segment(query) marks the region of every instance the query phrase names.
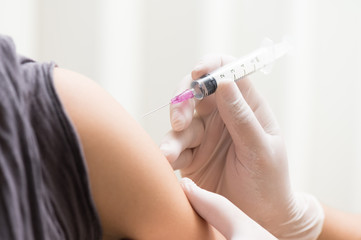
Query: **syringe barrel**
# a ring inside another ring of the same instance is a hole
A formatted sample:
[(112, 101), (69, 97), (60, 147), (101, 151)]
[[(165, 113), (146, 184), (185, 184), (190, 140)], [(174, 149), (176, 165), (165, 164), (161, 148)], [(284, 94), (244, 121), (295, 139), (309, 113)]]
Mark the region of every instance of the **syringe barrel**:
[(287, 42), (281, 42), (281, 43), (270, 45), (272, 46), (262, 47), (245, 56), (226, 65), (204, 76), (199, 79), (192, 82), (190, 87), (194, 89), (194, 97), (199, 100), (214, 93), (217, 88), (217, 83), (225, 79), (231, 79), (235, 81), (243, 78), (248, 75), (261, 69), (267, 66), (283, 55), (288, 51), (290, 47)]
[(199, 100), (203, 99), (203, 98), (212, 94), (216, 91), (217, 87), (217, 82), (221, 81), (224, 79), (231, 79), (236, 81), (253, 72), (265, 66), (264, 62), (265, 58), (263, 56), (265, 53), (264, 49), (260, 49), (244, 57), (222, 67), (196, 80), (191, 83), (191, 88), (193, 88), (195, 93), (194, 97)]
[(217, 82), (215, 78), (212, 75), (208, 74), (191, 83), (191, 88), (193, 88), (194, 92), (194, 97), (199, 100), (200, 100), (207, 96), (212, 94), (216, 91), (217, 87)]

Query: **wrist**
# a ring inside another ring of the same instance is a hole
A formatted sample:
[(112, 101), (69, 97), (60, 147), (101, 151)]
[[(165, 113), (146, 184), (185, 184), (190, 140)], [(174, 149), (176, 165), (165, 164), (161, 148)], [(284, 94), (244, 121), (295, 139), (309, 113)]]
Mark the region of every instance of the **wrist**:
[(316, 239), (321, 234), (324, 218), (324, 211), (321, 205), (317, 199), (313, 196), (309, 194), (303, 193), (295, 193), (292, 198), (287, 209), (287, 216), (283, 220), (279, 222), (278, 226), (271, 231), (278, 239), (291, 240), (312, 240)]

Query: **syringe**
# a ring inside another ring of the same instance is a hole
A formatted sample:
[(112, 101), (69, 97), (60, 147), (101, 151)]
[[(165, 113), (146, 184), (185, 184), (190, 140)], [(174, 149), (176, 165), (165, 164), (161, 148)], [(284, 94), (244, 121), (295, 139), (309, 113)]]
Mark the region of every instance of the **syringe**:
[[(190, 88), (177, 95), (171, 99), (170, 103), (162, 106), (144, 115), (145, 116), (170, 104), (177, 104), (192, 98), (200, 100), (214, 93), (217, 88), (217, 82), (232, 78), (235, 82), (254, 72), (261, 69), (264, 69), (276, 60), (284, 55), (289, 51), (290, 47), (289, 43), (285, 40), (277, 44), (269, 44), (258, 49), (247, 55), (208, 74), (199, 79), (192, 82)], [(271, 40), (267, 41), (271, 43)]]

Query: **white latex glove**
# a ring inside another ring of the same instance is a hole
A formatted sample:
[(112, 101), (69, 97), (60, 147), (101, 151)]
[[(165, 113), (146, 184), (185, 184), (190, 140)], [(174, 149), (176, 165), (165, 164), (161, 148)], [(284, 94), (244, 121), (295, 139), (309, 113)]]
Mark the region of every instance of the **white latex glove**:
[(188, 178), (183, 178), (181, 181), (181, 185), (191, 204), (197, 213), (220, 232), (228, 240), (242, 240), (240, 239), (249, 240), (274, 240), (277, 239), (244, 213), (233, 204), (229, 200), (222, 196), (205, 190), (198, 187), (193, 181)]
[[(174, 169), (180, 169), (182, 176), (190, 178), (204, 189), (221, 194), (231, 201), (253, 219), (279, 239), (316, 239), (322, 229), (323, 219), (323, 211), (318, 201), (310, 195), (294, 193), (290, 185), (287, 156), (283, 140), (277, 123), (268, 105), (248, 79), (242, 79), (236, 83), (231, 79), (219, 83), (216, 93), (198, 102), (192, 100), (170, 106), (171, 122), (173, 130), (164, 138), (161, 149)], [(193, 71), (191, 76), (185, 78), (178, 90), (180, 92), (188, 88), (191, 81), (232, 61), (234, 57), (224, 56), (207, 56)]]

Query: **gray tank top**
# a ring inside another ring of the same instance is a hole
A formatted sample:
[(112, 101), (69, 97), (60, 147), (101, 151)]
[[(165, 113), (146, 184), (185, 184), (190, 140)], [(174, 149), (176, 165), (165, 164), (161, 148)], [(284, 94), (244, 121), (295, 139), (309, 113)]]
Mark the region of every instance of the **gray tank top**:
[(90, 192), (87, 172), (82, 152), (77, 135), (62, 106), (53, 86), (52, 72), (54, 67), (53, 63), (37, 63), (30, 59), (17, 55), (13, 42), (10, 38), (0, 35), (0, 239), (23, 240), (23, 239), (32, 240), (85, 239), (89, 240), (101, 238), (101, 229), (99, 221)]

